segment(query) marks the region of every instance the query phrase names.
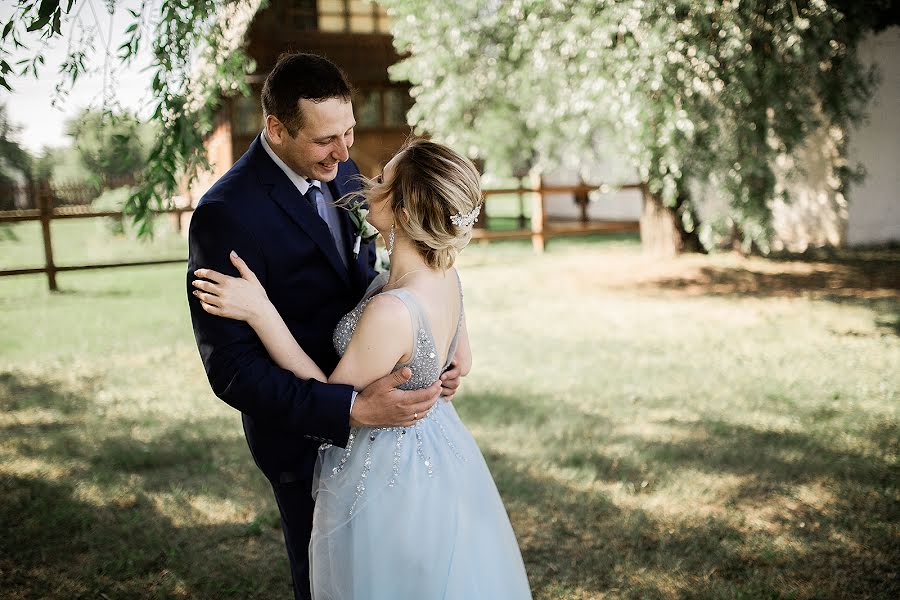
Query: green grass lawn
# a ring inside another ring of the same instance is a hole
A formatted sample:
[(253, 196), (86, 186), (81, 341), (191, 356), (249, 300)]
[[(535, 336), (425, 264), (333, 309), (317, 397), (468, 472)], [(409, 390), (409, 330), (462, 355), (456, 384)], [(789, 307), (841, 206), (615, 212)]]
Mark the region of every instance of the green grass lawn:
[[(149, 242), (137, 242), (127, 236), (111, 234), (108, 219), (58, 219), (51, 222), (51, 238), (55, 264), (59, 266), (176, 258), (184, 257), (187, 253), (186, 239), (174, 232), (168, 217), (159, 217), (156, 222), (154, 239)], [(39, 267), (43, 267), (45, 263), (43, 242), (40, 223), (35, 220), (8, 225), (0, 225), (0, 270)]]
[[(460, 259), (475, 366), (455, 404), (480, 443), (512, 519), (536, 598), (894, 598), (900, 594), (900, 470), (897, 463), (900, 380), (900, 251), (877, 251), (769, 259), (690, 256), (661, 261), (643, 257), (633, 236), (552, 240), (545, 255), (533, 256), (528, 241), (472, 245)], [(0, 583), (3, 598), (289, 598), (289, 576), (274, 499), (246, 450), (238, 415), (209, 392), (192, 337), (180, 265), (59, 274), (61, 293), (50, 294), (41, 275), (0, 279)], [(80, 231), (59, 236), (77, 258), (117, 259), (141, 249), (128, 241), (102, 243)], [(183, 241), (167, 237), (154, 252), (181, 252)], [(12, 242), (0, 245), (5, 261)]]

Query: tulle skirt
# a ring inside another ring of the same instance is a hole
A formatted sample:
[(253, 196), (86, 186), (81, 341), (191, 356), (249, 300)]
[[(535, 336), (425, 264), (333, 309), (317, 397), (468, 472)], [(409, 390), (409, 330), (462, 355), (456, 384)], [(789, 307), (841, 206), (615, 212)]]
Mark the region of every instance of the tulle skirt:
[(310, 553), (310, 575), (313, 600), (515, 600), (531, 598), (522, 558), (505, 509), (480, 451), (451, 404), (441, 401), (412, 428), (354, 429), (347, 448), (325, 447), (320, 451), (312, 490), (316, 499)]

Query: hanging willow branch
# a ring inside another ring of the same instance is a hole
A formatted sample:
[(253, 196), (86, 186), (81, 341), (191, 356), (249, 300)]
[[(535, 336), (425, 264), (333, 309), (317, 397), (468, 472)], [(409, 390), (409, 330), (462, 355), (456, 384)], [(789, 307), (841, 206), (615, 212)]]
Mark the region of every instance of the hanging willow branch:
[[(214, 117), (228, 95), (251, 93), (245, 77), (255, 66), (242, 47), (242, 33), (253, 16), (265, 3), (261, 0), (143, 0), (137, 9), (127, 9), (131, 17), (123, 35), (124, 40), (113, 57), (107, 54), (104, 60), (114, 60), (121, 64), (130, 64), (151, 35), (150, 89), (154, 108), (151, 120), (160, 125), (159, 134), (149, 155), (148, 164), (133, 195), (127, 201), (125, 211), (135, 220), (140, 235), (151, 235), (153, 209), (170, 207), (173, 197), (193, 182), (199, 170), (209, 166), (203, 149), (203, 139), (212, 129)], [(17, 0), (13, 14), (0, 33), (0, 85), (11, 91), (11, 76), (37, 76), (44, 61), (43, 50), (51, 39), (62, 35), (62, 24), (85, 0)], [(89, 67), (88, 50), (83, 44), (72, 45), (73, 27), (68, 54), (59, 71), (73, 85)], [(25, 40), (34, 41), (40, 41), (38, 49), (13, 67), (9, 62), (13, 53), (29, 50)]]

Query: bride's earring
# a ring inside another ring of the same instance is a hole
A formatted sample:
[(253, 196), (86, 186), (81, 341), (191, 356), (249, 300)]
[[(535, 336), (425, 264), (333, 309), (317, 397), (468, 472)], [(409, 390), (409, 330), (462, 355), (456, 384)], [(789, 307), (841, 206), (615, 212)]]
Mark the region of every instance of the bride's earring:
[(387, 250), (389, 257), (392, 253), (394, 248), (395, 238), (395, 226), (393, 222), (390, 228), (388, 242), (388, 246)]

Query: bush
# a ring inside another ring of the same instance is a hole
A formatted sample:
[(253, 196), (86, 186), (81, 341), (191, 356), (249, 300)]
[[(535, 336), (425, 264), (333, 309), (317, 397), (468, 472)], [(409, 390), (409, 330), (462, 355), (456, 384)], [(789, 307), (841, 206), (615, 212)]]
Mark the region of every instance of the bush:
[[(127, 200), (133, 192), (132, 188), (127, 186), (117, 188), (105, 191), (92, 201), (90, 205), (92, 211), (114, 211), (122, 213)], [(99, 220), (106, 231), (114, 235), (126, 235), (126, 223), (127, 219), (123, 216), (119, 217), (106, 217)]]

